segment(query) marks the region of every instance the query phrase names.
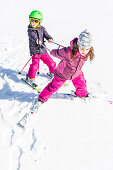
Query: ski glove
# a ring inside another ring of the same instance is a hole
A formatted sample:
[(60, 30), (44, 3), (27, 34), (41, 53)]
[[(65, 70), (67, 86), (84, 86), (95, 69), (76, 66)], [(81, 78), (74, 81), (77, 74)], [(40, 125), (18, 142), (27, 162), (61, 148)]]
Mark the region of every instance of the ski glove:
[(37, 39), (36, 41), (37, 45), (38, 43), (41, 47), (42, 43), (41, 41)]
[(49, 39), (48, 41), (49, 43), (53, 43), (53, 39)]

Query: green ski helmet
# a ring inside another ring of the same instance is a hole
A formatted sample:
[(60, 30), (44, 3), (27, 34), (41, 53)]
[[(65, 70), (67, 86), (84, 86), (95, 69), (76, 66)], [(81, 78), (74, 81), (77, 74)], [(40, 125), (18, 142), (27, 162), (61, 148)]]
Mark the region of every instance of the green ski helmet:
[(30, 13), (29, 18), (34, 18), (40, 20), (44, 19), (43, 18), (42, 12), (41, 12), (37, 10), (34, 10)]

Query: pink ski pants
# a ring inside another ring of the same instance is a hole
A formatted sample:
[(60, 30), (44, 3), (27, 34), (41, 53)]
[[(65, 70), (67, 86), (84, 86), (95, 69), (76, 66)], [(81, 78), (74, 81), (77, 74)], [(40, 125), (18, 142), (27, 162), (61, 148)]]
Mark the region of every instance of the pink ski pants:
[(36, 73), (39, 68), (39, 60), (41, 59), (44, 63), (45, 64), (48, 66), (50, 73), (54, 73), (55, 67), (56, 69), (56, 64), (53, 60), (49, 55), (50, 54), (46, 53), (41, 55), (37, 54), (32, 57), (32, 64), (30, 66), (27, 76), (32, 79), (33, 78), (35, 78)]
[[(64, 83), (66, 80), (58, 79), (58, 78), (54, 76), (53, 80), (45, 87), (41, 93), (40, 92), (39, 99), (44, 102), (45, 102), (51, 97), (53, 93), (57, 91)], [(85, 81), (84, 77), (83, 73), (77, 77), (76, 78), (72, 80), (72, 82), (76, 90), (75, 91), (77, 96), (81, 97), (85, 97), (88, 93), (87, 91), (86, 80)]]

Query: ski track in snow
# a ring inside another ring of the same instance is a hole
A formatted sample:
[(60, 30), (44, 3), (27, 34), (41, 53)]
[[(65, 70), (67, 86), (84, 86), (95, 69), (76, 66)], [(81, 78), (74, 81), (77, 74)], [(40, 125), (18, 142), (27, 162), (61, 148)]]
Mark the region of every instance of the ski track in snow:
[(30, 150), (32, 150), (37, 140), (37, 137), (36, 139), (34, 128), (32, 133), (33, 143), (31, 145)]
[[(7, 48), (7, 46), (6, 42), (2, 43), (1, 41), (0, 46), (0, 50), (2, 51), (0, 54), (1, 58), (0, 63), (0, 78), (2, 81), (0, 91), (0, 96), (1, 102), (0, 100), (1, 105), (0, 112), (0, 121), (4, 122), (6, 126), (3, 131), (3, 143), (5, 148), (6, 146), (10, 148), (10, 161), (11, 161), (10, 165), (10, 169), (13, 170), (20, 170), (21, 168), (21, 160), (24, 154), (26, 149), (28, 147), (27, 151), (32, 152), (37, 142), (37, 138), (35, 135), (35, 130), (33, 129), (31, 134), (29, 135), (32, 135), (32, 141), (28, 142), (29, 140), (28, 138), (26, 142), (25, 141), (25, 145), (27, 142), (27, 147), (26, 147), (24, 145), (24, 140), (21, 148), (21, 144), (17, 141), (21, 138), (22, 133), (18, 137), (18, 131), (15, 130), (15, 128), (18, 118), (17, 120), (18, 115), (22, 116), (21, 115), (23, 111), (23, 114), (30, 109), (30, 105), (33, 101), (36, 96), (37, 98), (37, 92), (32, 89), (31, 87), (27, 87), (26, 84), (23, 83), (19, 77), (22, 75), (18, 75), (18, 71), (22, 66), (23, 68), (24, 61), (28, 60), (28, 56), (23, 62), (20, 63), (20, 61), (22, 58), (24, 59), (23, 55), (29, 55), (24, 53), (24, 50), (25, 46), (23, 45), (21, 39), (20, 41), (21, 46), (20, 44), (15, 48)], [(17, 52), (22, 50), (21, 54), (16, 55), (16, 51)], [(16, 157), (16, 163), (12, 164), (15, 158), (13, 157)], [(16, 154), (17, 149), (18, 150), (18, 154)], [(37, 162), (36, 158), (34, 162)], [(6, 106), (5, 108), (6, 104), (7, 102), (7, 108)], [(14, 138), (17, 136), (17, 139)], [(21, 139), (20, 142), (21, 143)]]
[[(0, 85), (0, 121), (3, 125), (2, 133), (3, 147), (8, 149), (10, 157), (6, 156), (10, 163), (9, 163), (10, 170), (25, 170), (30, 167), (33, 170), (37, 169), (40, 164), (41, 160), (45, 159), (48, 152), (47, 151), (48, 145), (43, 143), (45, 142), (40, 139), (40, 135), (37, 131), (36, 127), (32, 125), (31, 129), (27, 129), (25, 132), (20, 130), (16, 127), (17, 120), (19, 120), (25, 113), (29, 111), (33, 101), (38, 98), (38, 93), (30, 87), (25, 84), (25, 83), (21, 81), (21, 77), (27, 73), (28, 65), (22, 73), (22, 75), (18, 75), (18, 71), (22, 68), (29, 58), (26, 48), (27, 44), (20, 39), (16, 41), (16, 39), (12, 37), (9, 38), (11, 42), (9, 47), (6, 40), (2, 38), (2, 42), (0, 42), (0, 51), (1, 49), (0, 55), (2, 59), (0, 61), (0, 79), (2, 83)], [(91, 100), (90, 102), (102, 102), (107, 104), (108, 100), (108, 95), (107, 91), (103, 89), (100, 82), (92, 81), (89, 85), (89, 90), (94, 92), (98, 97), (98, 99)], [(53, 95), (50, 100), (55, 100), (57, 104), (57, 99), (62, 100), (71, 100), (76, 102), (75, 105), (85, 103), (80, 99), (62, 95), (62, 92), (70, 92), (70, 89), (73, 88), (71, 83), (66, 87), (62, 87), (59, 92)], [(44, 88), (45, 86), (51, 80), (41, 72), (40, 75), (36, 79), (39, 85), (39, 87)], [(48, 71), (42, 63), (42, 69), (41, 71), (45, 70), (45, 73)], [(17, 43), (16, 44), (16, 48), (11, 48), (13, 47), (13, 43)], [(43, 82), (41, 81), (43, 77)]]

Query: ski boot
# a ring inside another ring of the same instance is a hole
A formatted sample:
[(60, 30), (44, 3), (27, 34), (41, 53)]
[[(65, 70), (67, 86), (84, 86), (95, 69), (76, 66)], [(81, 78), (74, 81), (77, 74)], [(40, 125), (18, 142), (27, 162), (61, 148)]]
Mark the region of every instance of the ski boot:
[(51, 78), (55, 77), (54, 76), (54, 74), (49, 72), (49, 73), (46, 74)]
[(33, 114), (38, 112), (39, 107), (45, 102), (42, 102), (42, 101), (38, 99), (38, 101), (37, 99), (33, 105), (33, 107), (32, 107), (30, 112), (25, 114), (21, 120), (17, 123), (18, 126), (22, 128), (25, 128), (26, 124), (30, 121), (32, 121), (33, 116), (34, 118)]
[(71, 93), (72, 96), (81, 98), (82, 99), (89, 98), (90, 94), (89, 92), (85, 97), (81, 97), (77, 96), (76, 92), (72, 90)]
[(42, 102), (42, 101), (38, 99), (39, 100), (36, 100), (31, 110), (32, 115), (33, 113), (37, 113), (37, 112), (39, 108), (44, 102)]
[(29, 77), (28, 78), (26, 74), (26, 81), (32, 86), (37, 87), (38, 86), (35, 82), (35, 78), (31, 79)]

